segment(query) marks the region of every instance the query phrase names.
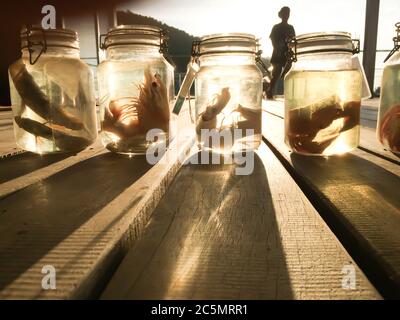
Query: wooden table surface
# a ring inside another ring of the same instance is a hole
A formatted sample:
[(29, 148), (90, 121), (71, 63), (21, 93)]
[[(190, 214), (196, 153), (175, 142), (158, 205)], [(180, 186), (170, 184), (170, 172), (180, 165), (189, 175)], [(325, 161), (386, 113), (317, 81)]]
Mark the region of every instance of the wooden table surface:
[[(180, 165), (179, 156), (198, 156), (186, 107), (179, 122), (180, 138), (176, 148), (170, 148), (158, 164), (151, 167), (143, 157), (126, 158), (104, 151), (99, 142), (76, 155), (58, 155), (42, 157), (18, 150), (12, 139), (10, 113), (0, 112), (0, 244), (0, 298), (21, 298), (190, 299), (374, 299), (399, 297), (400, 235), (399, 158), (386, 151), (375, 141), (370, 110), (365, 115), (366, 121), (362, 131), (360, 148), (345, 156), (326, 159), (297, 157), (291, 154), (283, 143), (282, 101), (265, 102), (263, 116), (264, 141), (254, 156), (255, 170), (250, 176), (238, 176), (234, 174), (235, 165)], [(44, 290), (41, 285), (43, 265), (54, 265), (57, 272), (57, 290)], [(352, 289), (342, 285), (349, 268), (355, 272), (356, 285)]]

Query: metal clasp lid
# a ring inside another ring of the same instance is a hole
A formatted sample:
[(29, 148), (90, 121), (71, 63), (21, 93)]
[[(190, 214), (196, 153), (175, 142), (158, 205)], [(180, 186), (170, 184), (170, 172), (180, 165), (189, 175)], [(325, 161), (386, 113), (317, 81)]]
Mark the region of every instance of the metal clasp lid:
[(176, 66), (175, 62), (173, 60), (169, 54), (168, 49), (168, 42), (169, 38), (168, 31), (164, 29), (161, 29), (160, 32), (160, 47), (159, 51), (170, 64), (175, 68)]
[(265, 73), (269, 74), (268, 68), (264, 62), (263, 61), (261, 57), (262, 52), (263, 52), (262, 50), (258, 50), (256, 53), (256, 55), (255, 59), (256, 63), (260, 65), (263, 70), (265, 71)]
[[(316, 53), (331, 52), (335, 51), (342, 52), (348, 52), (353, 54), (354, 55), (359, 53), (360, 51), (360, 40), (358, 39), (351, 39), (352, 43), (352, 49), (346, 48), (340, 48), (338, 47), (333, 49), (331, 48), (325, 48), (327, 49), (322, 48), (313, 50), (308, 50), (303, 53)], [(289, 37), (286, 41), (286, 43), (288, 50), (286, 53), (286, 56), (289, 62), (297, 62), (297, 57), (299, 53), (298, 52), (298, 42), (296, 37), (295, 36), (293, 37)]]
[(100, 44), (99, 46), (101, 50), (105, 50), (106, 48), (105, 43), (105, 39), (107, 36), (107, 34), (100, 34), (99, 39), (99, 44)]
[(286, 55), (288, 62), (297, 62), (297, 42), (296, 37), (289, 37), (286, 41), (286, 43), (288, 50), (286, 53)]
[(201, 41), (193, 41), (192, 44), (191, 55), (194, 60), (196, 60), (200, 55), (200, 47)]
[[(42, 54), (43, 53), (47, 51), (47, 46), (46, 35), (44, 30), (39, 28), (35, 28), (35, 31), (39, 31), (40, 32), (42, 37), (42, 41), (36, 42), (35, 42), (31, 40), (32, 28), (33, 30), (32, 25), (28, 25), (26, 26), (27, 40), (27, 44), (29, 55), (29, 61), (31, 65), (34, 65), (38, 60)], [(38, 56), (34, 59), (33, 60), (32, 54), (33, 54), (35, 50), (34, 50), (33, 46), (41, 46), (40, 52), (39, 52)]]
[(353, 55), (356, 54), (360, 53), (360, 40), (358, 39), (352, 39), (353, 45)]
[(394, 46), (394, 48), (393, 48), (385, 59), (384, 62), (385, 62), (390, 59), (393, 54), (400, 49), (400, 22), (399, 22), (395, 24), (397, 34), (398, 35), (393, 38)]

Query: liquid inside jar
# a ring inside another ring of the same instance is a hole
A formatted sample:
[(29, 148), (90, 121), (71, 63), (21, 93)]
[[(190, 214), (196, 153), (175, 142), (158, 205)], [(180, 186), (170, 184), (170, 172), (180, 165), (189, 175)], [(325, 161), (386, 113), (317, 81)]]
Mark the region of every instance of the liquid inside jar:
[(14, 119), (14, 129), (17, 145), (26, 150), (41, 154), (59, 152), (68, 152), (79, 151), (93, 143), (97, 136), (94, 91), (92, 74), (89, 68), (78, 59), (65, 57), (42, 55), (36, 64), (32, 65), (25, 59), (21, 59), (10, 66), (9, 72), (11, 96)]
[(396, 153), (400, 153), (400, 75), (400, 64), (390, 65), (385, 67), (382, 79), (382, 88), (380, 104), (380, 108), (377, 133), (379, 141), (387, 148)]
[[(167, 143), (169, 135), (170, 119), (170, 104), (173, 93), (173, 71), (161, 64), (136, 61), (109, 61), (100, 67), (98, 75), (99, 81), (99, 91), (103, 94), (100, 100), (101, 108), (102, 140), (106, 148), (114, 152), (125, 154), (144, 154), (149, 147), (156, 143)], [(145, 137), (151, 129), (158, 129), (157, 140), (149, 141)]]
[(261, 94), (262, 86), (260, 73), (256, 66), (204, 66), (198, 75), (196, 81), (196, 131), (199, 148), (205, 150), (211, 150), (217, 153), (229, 153), (257, 149), (261, 142), (261, 102), (262, 96)]
[(361, 95), (361, 73), (357, 70), (338, 70), (334, 71), (292, 71), (285, 77), (285, 142), (295, 152), (307, 155), (321, 155), (326, 156), (345, 153), (357, 147), (359, 142)]

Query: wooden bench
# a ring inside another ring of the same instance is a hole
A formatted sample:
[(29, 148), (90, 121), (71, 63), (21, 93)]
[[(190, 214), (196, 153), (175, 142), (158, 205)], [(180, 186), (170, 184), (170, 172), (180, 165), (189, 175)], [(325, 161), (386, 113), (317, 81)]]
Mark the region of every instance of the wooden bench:
[[(9, 145), (0, 150), (4, 156), (0, 161), (0, 298), (62, 298), (205, 299), (372, 299), (399, 297), (399, 219), (399, 159), (382, 149), (363, 132), (361, 147), (347, 156), (324, 159), (304, 158), (291, 155), (283, 142), (282, 102), (273, 103), (266, 103), (263, 115), (264, 141), (254, 156), (254, 172), (248, 176), (238, 176), (233, 172), (237, 165), (181, 165), (180, 156), (198, 157), (199, 153), (193, 139), (193, 131), (186, 108), (179, 121), (180, 142), (177, 149), (171, 147), (157, 165), (150, 166), (144, 157), (125, 158), (107, 152), (98, 144), (76, 155), (42, 157), (14, 150), (15, 146)], [(42, 270), (44, 265), (53, 265), (57, 272), (57, 290), (42, 290)], [(353, 270), (356, 280), (354, 288), (345, 281)]]

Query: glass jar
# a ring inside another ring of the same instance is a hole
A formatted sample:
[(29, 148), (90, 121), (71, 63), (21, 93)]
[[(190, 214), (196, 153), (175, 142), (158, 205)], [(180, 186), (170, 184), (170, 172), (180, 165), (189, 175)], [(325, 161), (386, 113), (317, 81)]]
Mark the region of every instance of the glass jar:
[(229, 33), (204, 36), (199, 42), (195, 42), (193, 46), (193, 57), (198, 61), (200, 68), (195, 81), (195, 111), (197, 140), (200, 149), (209, 150), (219, 153), (228, 153), (256, 149), (260, 145), (262, 136), (261, 131), (262, 79), (262, 74), (256, 64), (256, 60), (259, 59), (258, 43), (254, 35), (241, 33)]
[(395, 45), (394, 48), (386, 59), (382, 78), (380, 102), (380, 106), (378, 118), (378, 122), (377, 135), (380, 142), (387, 148), (393, 152), (399, 154), (400, 152), (400, 50), (400, 23), (396, 23), (397, 35), (393, 40)]
[(341, 32), (333, 33), (313, 33), (298, 36), (290, 42), (291, 52), (290, 59), (294, 62), (284, 81), (285, 89), (285, 142), (294, 152), (307, 155), (319, 155), (326, 156), (345, 153), (357, 147), (359, 143), (359, 134), (361, 98), (363, 80), (361, 70), (354, 66), (352, 56), (359, 52), (358, 45), (355, 46), (349, 33)]
[[(101, 47), (106, 50), (106, 59), (99, 65), (97, 74), (99, 86), (100, 116), (102, 131), (101, 135), (104, 146), (111, 151), (123, 154), (145, 154), (148, 148), (157, 143), (167, 143), (169, 135), (170, 123), (170, 104), (174, 96), (174, 69), (162, 54), (166, 48), (166, 37), (160, 28), (152, 26), (130, 25), (122, 25), (109, 30)], [(154, 140), (146, 140), (146, 134), (153, 129), (160, 130)]]
[(22, 57), (9, 67), (10, 90), (14, 120), (14, 131), (17, 145), (23, 149), (41, 154), (60, 152), (71, 152), (81, 150), (93, 143), (97, 136), (95, 101), (92, 70), (79, 58), (79, 43), (76, 31), (61, 29), (54, 29), (44, 30), (39, 27), (28, 27), (21, 30), (21, 37)]

